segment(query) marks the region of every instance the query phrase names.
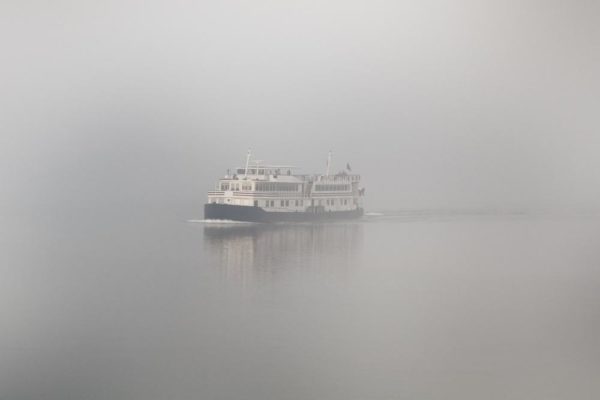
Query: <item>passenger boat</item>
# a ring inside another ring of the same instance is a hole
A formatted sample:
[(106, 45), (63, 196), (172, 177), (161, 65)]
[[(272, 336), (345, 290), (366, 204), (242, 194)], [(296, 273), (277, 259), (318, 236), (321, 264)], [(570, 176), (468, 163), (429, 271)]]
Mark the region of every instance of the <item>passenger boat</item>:
[(296, 167), (285, 165), (271, 165), (252, 159), (250, 150), (248, 151), (245, 167), (236, 168), (232, 173), (229, 169), (226, 175), (217, 182), (215, 190), (208, 191), (208, 201), (204, 208), (204, 218), (208, 220), (227, 220), (257, 222), (293, 222), (338, 220), (358, 218), (363, 215), (362, 201), (365, 189), (360, 187), (360, 175), (351, 173), (350, 165), (346, 163), (346, 168), (334, 174), (330, 174), (331, 158), (331, 151), (327, 159), (327, 168), (325, 174), (295, 174)]

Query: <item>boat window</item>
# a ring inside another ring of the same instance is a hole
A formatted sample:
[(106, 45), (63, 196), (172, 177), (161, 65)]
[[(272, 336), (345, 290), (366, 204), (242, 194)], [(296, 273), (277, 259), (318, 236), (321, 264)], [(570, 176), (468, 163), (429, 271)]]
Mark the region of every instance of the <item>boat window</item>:
[(256, 187), (256, 191), (277, 191), (282, 192), (280, 191), (294, 192), (298, 191), (299, 184), (294, 183), (278, 182), (257, 182)]
[(348, 191), (349, 189), (349, 185), (347, 184), (317, 184), (319, 185), (315, 185), (315, 191)]

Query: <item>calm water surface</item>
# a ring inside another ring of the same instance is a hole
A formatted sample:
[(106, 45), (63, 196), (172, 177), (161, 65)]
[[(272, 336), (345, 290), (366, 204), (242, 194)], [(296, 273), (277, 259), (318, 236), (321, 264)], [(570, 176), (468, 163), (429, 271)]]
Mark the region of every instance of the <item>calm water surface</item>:
[(0, 236), (4, 250), (1, 256), (0, 307), (3, 328), (0, 334), (0, 399), (453, 399), (600, 399), (600, 219), (591, 217), (551, 217), (447, 216), (376, 217), (354, 222), (317, 225), (199, 224), (166, 217), (46, 218), (4, 221), (9, 227)]

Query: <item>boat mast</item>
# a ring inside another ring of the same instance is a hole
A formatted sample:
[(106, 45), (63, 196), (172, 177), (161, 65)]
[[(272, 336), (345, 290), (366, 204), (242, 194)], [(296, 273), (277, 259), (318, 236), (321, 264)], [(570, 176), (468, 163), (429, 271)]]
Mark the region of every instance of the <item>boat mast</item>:
[(245, 169), (244, 178), (247, 178), (248, 168), (251, 155), (251, 150), (249, 149), (248, 148), (247, 155)]
[(332, 156), (332, 152), (330, 151), (328, 152), (327, 167), (326, 172), (326, 176), (329, 176), (330, 170), (331, 160)]

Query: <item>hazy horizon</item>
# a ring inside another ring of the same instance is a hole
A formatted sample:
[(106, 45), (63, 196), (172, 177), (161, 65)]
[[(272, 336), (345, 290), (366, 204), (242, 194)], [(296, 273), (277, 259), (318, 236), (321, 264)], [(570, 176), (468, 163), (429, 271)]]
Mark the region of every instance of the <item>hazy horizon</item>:
[(205, 193), (226, 169), (242, 164), (249, 147), (258, 159), (301, 166), (307, 172), (323, 170), (328, 149), (334, 151), (334, 169), (349, 163), (363, 178), (368, 209), (437, 208), (596, 208), (600, 202), (599, 128), (600, 6), (595, 2), (506, 2), (382, 1), (274, 2), (264, 0), (252, 2), (65, 2), (3, 2), (0, 20), (2, 51), (0, 107), (2, 186), (1, 204), (6, 210), (63, 207), (191, 206), (205, 202)]

